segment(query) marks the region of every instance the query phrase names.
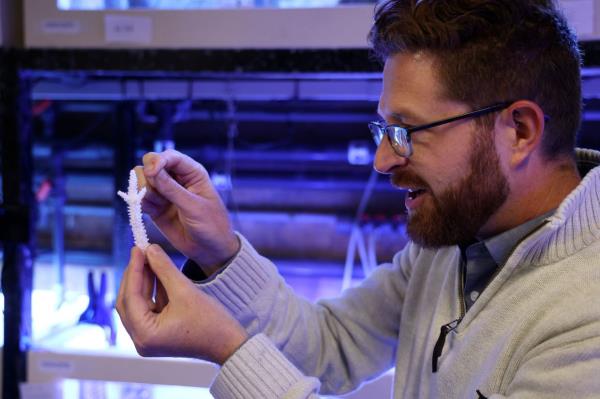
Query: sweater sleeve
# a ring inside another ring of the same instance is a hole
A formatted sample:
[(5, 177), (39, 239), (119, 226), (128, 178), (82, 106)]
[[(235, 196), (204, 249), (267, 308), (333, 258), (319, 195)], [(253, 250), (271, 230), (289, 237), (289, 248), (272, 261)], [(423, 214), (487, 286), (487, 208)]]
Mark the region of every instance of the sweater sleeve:
[[(394, 264), (382, 265), (367, 279), (357, 287), (346, 290), (340, 298), (311, 303), (295, 295), (292, 289), (286, 285), (276, 268), (269, 260), (259, 255), (246, 240), (242, 238), (242, 246), (238, 255), (227, 268), (212, 281), (200, 286), (202, 290), (219, 300), (242, 324), (251, 336), (262, 333), (284, 356), (304, 374), (321, 380), (321, 392), (336, 394), (346, 393), (358, 387), (362, 382), (375, 378), (394, 365), (401, 310), (409, 274), (401, 265), (407, 262), (406, 250), (396, 257)], [(226, 374), (228, 368), (224, 368), (220, 376)]]
[(320, 384), (317, 379), (303, 376), (299, 370), (289, 362), (264, 334), (258, 334), (250, 339), (224, 364), (212, 385), (210, 390), (215, 398), (234, 399), (258, 398), (265, 399), (318, 399), (317, 392)]

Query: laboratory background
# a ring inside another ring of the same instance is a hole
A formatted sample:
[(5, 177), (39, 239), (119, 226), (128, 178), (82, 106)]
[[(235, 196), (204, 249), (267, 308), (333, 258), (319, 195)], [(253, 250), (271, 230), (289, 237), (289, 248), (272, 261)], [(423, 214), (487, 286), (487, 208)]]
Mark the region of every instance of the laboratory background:
[[(366, 124), (376, 119), (382, 66), (368, 51), (367, 34), (373, 18), (374, 0), (0, 0), (0, 166), (0, 258), (2, 266), (1, 296), (2, 394), (3, 399), (211, 398), (208, 388), (217, 371), (216, 366), (197, 360), (139, 357), (113, 306), (133, 241), (125, 202), (116, 193), (127, 190), (129, 172), (146, 152), (177, 149), (205, 165), (231, 215), (233, 225), (263, 254), (274, 261), (290, 286), (311, 301), (334, 296), (368, 276), (379, 263), (389, 261), (406, 243), (404, 193), (390, 186), (388, 177), (373, 172), (372, 164), (375, 148)], [(600, 0), (561, 0), (561, 6), (578, 35), (584, 55), (583, 81), (584, 115), (577, 146), (600, 150)], [(387, 374), (345, 397), (358, 399), (389, 397), (393, 374)], [(179, 266), (184, 261), (145, 217), (150, 242), (162, 244)]]

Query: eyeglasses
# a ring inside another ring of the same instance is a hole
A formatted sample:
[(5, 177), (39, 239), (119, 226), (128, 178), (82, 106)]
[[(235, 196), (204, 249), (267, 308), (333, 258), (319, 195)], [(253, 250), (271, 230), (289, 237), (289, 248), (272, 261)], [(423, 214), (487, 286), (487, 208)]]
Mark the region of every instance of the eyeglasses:
[(503, 102), (460, 115), (426, 124), (407, 128), (393, 124), (387, 125), (383, 122), (370, 122), (368, 126), (372, 134), (376, 144), (378, 147), (386, 134), (388, 139), (394, 150), (400, 157), (410, 157), (412, 153), (411, 133), (450, 123), (459, 120), (477, 117), (502, 110), (509, 106), (514, 102)]

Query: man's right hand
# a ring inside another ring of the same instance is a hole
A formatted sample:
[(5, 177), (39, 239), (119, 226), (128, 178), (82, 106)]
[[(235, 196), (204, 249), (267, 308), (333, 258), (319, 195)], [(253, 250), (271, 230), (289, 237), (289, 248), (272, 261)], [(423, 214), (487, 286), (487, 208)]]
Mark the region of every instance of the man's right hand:
[(233, 231), (227, 211), (218, 193), (212, 184), (209, 174), (203, 166), (184, 154), (173, 150), (169, 150), (159, 153), (147, 153), (143, 158), (143, 167), (135, 167), (140, 186), (147, 186), (147, 191), (142, 204), (143, 211), (149, 215), (160, 230), (174, 247), (196, 263), (209, 275), (213, 273), (236, 254), (239, 249), (240, 243)]

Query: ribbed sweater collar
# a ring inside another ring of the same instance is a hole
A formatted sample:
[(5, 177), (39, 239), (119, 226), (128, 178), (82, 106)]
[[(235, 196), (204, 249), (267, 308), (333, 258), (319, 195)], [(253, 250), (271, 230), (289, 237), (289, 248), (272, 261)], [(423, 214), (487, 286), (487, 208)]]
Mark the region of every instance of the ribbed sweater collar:
[[(563, 201), (552, 216), (548, 218), (546, 224), (521, 244), (517, 250), (522, 256), (521, 264), (540, 265), (552, 263), (565, 258), (583, 249), (596, 241), (600, 240), (600, 167), (596, 166), (585, 175), (580, 183)], [(600, 152), (592, 150), (577, 149), (577, 164), (583, 164), (588, 170), (591, 166), (600, 165)]]

